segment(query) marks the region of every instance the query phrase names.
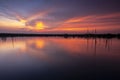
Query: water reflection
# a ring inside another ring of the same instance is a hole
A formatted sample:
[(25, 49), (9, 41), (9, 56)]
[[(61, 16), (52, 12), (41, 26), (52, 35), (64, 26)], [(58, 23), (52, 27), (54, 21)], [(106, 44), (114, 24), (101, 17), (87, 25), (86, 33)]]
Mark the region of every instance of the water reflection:
[(29, 79), (28, 75), (29, 76), (31, 76), (30, 79), (42, 79), (46, 80), (46, 76), (50, 79), (58, 79), (61, 75), (61, 79), (96, 79), (96, 75), (100, 78), (97, 80), (102, 79), (113, 79), (108, 76), (114, 76), (114, 72), (119, 72), (120, 70), (120, 69), (116, 67), (120, 67), (119, 63), (120, 59), (120, 49), (119, 51), (120, 44), (120, 40), (118, 39), (113, 39), (85, 38), (66, 38), (68, 39), (62, 38), (54, 38), (46, 37), (48, 38), (41, 37), (43, 38), (37, 37), (32, 38), (24, 37), (10, 38), (2, 37), (0, 41), (0, 70), (1, 70), (0, 74), (4, 76), (18, 76), (13, 78), (25, 78)]
[[(57, 55), (63, 53), (67, 54), (68, 55), (74, 56), (85, 55), (95, 55), (100, 53), (105, 54), (103, 53), (115, 54), (113, 53), (118, 53), (120, 52), (118, 48), (119, 48), (120, 44), (119, 40), (117, 39), (106, 39), (90, 38), (71, 38), (67, 39), (63, 38), (24, 38), (26, 37), (22, 38), (8, 38), (2, 37), (0, 43), (1, 41), (0, 45), (1, 43), (0, 47), (0, 51), (3, 51), (4, 55), (6, 53), (22, 54), (25, 53), (25, 54), (27, 53), (32, 56), (36, 57), (40, 57), (47, 56), (48, 58), (49, 53), (56, 53)], [(18, 52), (15, 52), (16, 51)]]

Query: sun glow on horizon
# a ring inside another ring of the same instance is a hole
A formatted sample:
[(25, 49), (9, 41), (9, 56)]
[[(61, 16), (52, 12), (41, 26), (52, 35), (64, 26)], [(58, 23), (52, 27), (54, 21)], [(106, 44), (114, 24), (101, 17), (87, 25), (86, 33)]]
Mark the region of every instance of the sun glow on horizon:
[(44, 23), (42, 22), (36, 22), (35, 28), (36, 30), (40, 30), (44, 29)]
[(15, 27), (13, 28), (19, 27), (20, 28), (25, 26), (25, 24), (19, 21), (10, 19), (3, 17), (2, 17), (0, 21), (0, 27)]

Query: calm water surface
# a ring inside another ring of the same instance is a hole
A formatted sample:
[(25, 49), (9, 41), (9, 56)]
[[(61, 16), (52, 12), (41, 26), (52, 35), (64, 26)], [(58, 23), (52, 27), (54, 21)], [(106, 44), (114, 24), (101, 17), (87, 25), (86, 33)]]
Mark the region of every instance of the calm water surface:
[(69, 39), (61, 38), (42, 38), (38, 37), (30, 38), (22, 37), (24, 38), (0, 38), (0, 80), (5, 80), (3, 79), (10, 80), (41, 80), (90, 80), (115, 80), (115, 78), (119, 78), (116, 80), (120, 80), (119, 75), (120, 77), (120, 40), (118, 39), (94, 39), (74, 38), (67, 38)]

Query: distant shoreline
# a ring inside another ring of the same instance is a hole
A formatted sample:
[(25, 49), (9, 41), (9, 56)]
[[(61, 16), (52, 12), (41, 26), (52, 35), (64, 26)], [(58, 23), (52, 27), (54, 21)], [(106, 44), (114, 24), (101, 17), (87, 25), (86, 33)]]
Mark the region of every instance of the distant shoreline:
[(83, 38), (119, 38), (120, 40), (120, 33), (116, 34), (34, 34), (20, 33), (0, 33), (0, 37), (62, 37), (66, 38), (73, 37), (77, 37), (80, 38), (78, 37)]

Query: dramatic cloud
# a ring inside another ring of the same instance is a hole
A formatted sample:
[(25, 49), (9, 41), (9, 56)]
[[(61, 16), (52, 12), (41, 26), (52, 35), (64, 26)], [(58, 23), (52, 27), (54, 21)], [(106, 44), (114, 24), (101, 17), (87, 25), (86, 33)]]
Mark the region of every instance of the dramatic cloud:
[[(19, 32), (41, 32), (67, 32), (82, 32), (88, 29), (91, 30), (98, 29), (99, 32), (119, 32), (120, 26), (120, 4), (119, 6), (120, 1), (118, 0), (0, 0), (0, 25), (1, 29), (0, 31), (4, 32), (9, 32), (9, 28), (17, 28), (12, 30), (13, 32), (17, 32), (14, 30), (19, 29)], [(7, 28), (8, 28), (6, 31), (5, 30)], [(4, 27), (4, 31), (3, 30)]]

